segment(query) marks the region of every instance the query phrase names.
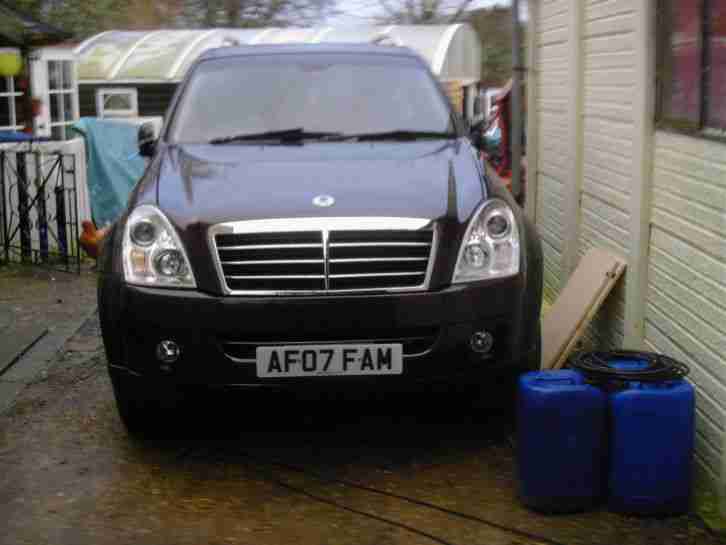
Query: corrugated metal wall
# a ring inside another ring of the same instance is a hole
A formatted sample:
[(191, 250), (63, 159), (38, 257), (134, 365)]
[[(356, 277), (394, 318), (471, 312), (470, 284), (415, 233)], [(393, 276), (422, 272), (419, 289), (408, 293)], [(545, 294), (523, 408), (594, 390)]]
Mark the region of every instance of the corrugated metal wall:
[(568, 144), (567, 110), (570, 99), (568, 57), (567, 52), (569, 47), (568, 16), (569, 0), (559, 0), (541, 4), (536, 38), (537, 48), (536, 56), (538, 69), (536, 113), (538, 117), (538, 130), (537, 141), (539, 161), (536, 166), (537, 188), (536, 219), (542, 239), (544, 259), (544, 296), (549, 301), (553, 301), (561, 288), (564, 241), (564, 190), (568, 177), (566, 166), (572, 159)]
[(714, 478), (722, 477), (723, 440), (726, 423), (726, 145), (694, 138), (657, 131), (655, 140), (648, 286), (645, 329), (646, 342), (650, 349), (670, 354), (692, 366), (691, 377), (697, 388), (697, 458)]

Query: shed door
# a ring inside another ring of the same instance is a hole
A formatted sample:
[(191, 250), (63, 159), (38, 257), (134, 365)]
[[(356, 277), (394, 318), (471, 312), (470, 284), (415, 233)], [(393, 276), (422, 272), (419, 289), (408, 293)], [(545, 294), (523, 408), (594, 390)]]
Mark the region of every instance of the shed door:
[(40, 99), (42, 106), (39, 114), (34, 121), (35, 133), (39, 136), (49, 136), (54, 140), (68, 140), (75, 136), (71, 130), (71, 126), (79, 117), (77, 71), (77, 63), (71, 52), (61, 51), (55, 51), (51, 49), (38, 51), (32, 59), (31, 72), (31, 87), (34, 98)]

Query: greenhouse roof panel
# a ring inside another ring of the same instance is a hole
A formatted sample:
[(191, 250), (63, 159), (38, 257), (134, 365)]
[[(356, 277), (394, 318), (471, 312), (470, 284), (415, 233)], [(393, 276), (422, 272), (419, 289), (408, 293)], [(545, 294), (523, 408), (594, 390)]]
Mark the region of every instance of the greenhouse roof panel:
[(82, 56), (79, 65), (79, 79), (110, 79), (112, 71), (116, 65), (133, 46), (138, 41), (148, 34), (147, 32), (131, 31), (110, 31), (98, 35), (88, 40), (78, 48), (78, 53)]
[(233, 45), (237, 44), (244, 45), (253, 43), (266, 33), (276, 29), (214, 29), (209, 30), (188, 45), (185, 50), (181, 52), (176, 62), (171, 68), (167, 76), (176, 80), (181, 79), (194, 61), (203, 53), (207, 50), (228, 45)]
[(119, 80), (150, 79), (166, 79), (170, 69), (188, 44), (203, 36), (206, 31), (160, 31), (148, 34), (145, 39), (139, 41), (112, 77)]
[(469, 25), (424, 26), (408, 25), (296, 28), (181, 30), (163, 30), (147, 32), (110, 31), (89, 39), (77, 49), (80, 58), (79, 75), (80, 80), (106, 80), (110, 82), (137, 81), (179, 81), (197, 58), (208, 49), (235, 44), (348, 43), (368, 43), (377, 42), (409, 47), (421, 55), (437, 76), (447, 79), (478, 80), (480, 76), (480, 43)]
[(262, 34), (254, 43), (265, 44), (277, 44), (300, 43), (313, 43), (313, 40), (318, 32), (318, 30), (310, 28), (287, 28), (285, 29), (274, 29), (273, 31)]
[(326, 29), (319, 39), (320, 42), (339, 43), (352, 43), (371, 42), (386, 27), (363, 25), (358, 26), (342, 27), (335, 27)]

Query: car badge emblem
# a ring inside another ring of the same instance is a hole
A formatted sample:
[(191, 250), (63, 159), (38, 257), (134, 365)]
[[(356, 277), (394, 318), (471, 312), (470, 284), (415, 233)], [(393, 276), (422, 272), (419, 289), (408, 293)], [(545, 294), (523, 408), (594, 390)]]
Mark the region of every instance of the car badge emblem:
[(335, 201), (334, 197), (327, 195), (319, 195), (314, 197), (312, 202), (315, 206), (322, 207), (329, 207), (333, 205)]

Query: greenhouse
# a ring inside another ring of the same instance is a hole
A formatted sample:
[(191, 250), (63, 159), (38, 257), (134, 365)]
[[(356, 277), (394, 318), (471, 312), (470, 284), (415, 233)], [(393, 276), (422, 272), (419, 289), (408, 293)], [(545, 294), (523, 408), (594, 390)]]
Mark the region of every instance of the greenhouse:
[(212, 48), (235, 45), (321, 43), (376, 43), (408, 47), (420, 54), (428, 63), (433, 73), (443, 82), (447, 83), (447, 91), (464, 115), (467, 108), (467, 88), (480, 79), (481, 47), (477, 35), (468, 24), (431, 26), (359, 26), (353, 27), (184, 30), (134, 31), (110, 31), (99, 34), (83, 42), (76, 50), (78, 60), (80, 116), (117, 117), (158, 116), (163, 115), (177, 85), (191, 65), (203, 52)]

